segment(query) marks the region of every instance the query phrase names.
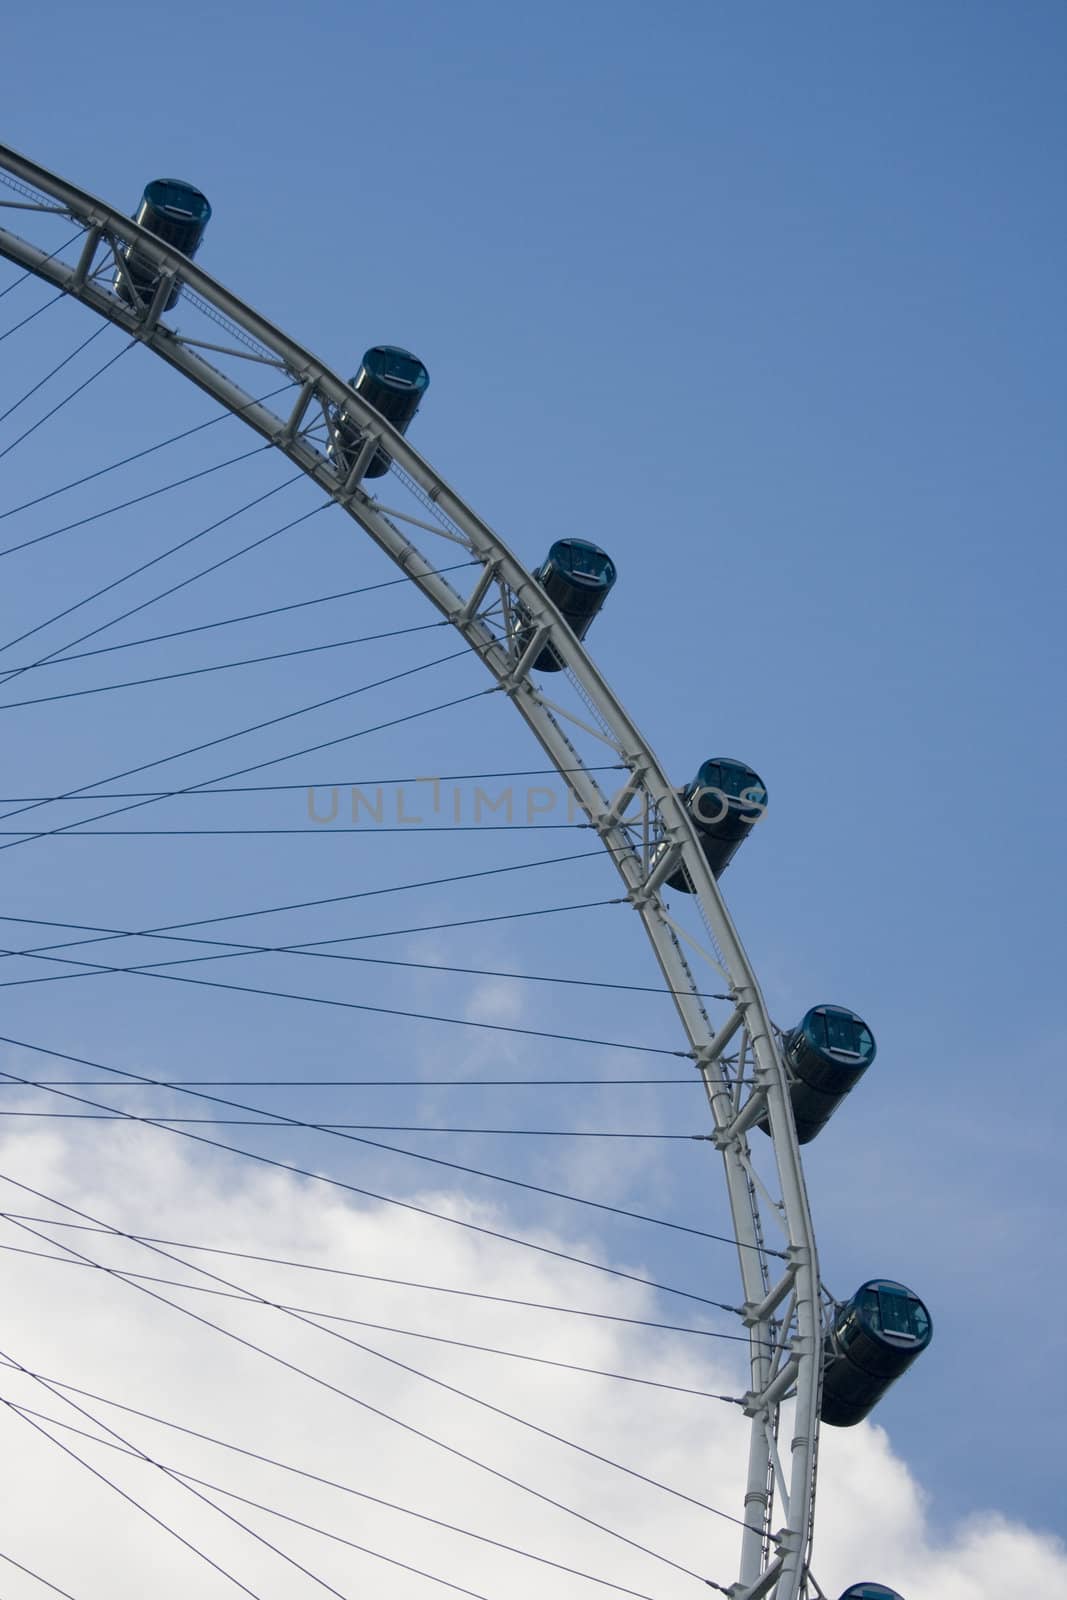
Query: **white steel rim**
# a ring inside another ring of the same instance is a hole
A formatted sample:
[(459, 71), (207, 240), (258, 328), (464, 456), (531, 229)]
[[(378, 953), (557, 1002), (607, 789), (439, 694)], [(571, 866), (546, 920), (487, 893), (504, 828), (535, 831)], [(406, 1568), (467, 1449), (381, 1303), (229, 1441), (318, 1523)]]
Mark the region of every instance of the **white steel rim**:
[[(19, 197), (1, 205), (30, 219), (43, 212), (68, 217), (85, 230), (77, 263), (69, 265), (26, 238), (0, 227), (0, 253), (127, 332), (221, 403), (293, 462), (358, 524), (462, 636), (526, 722), (608, 850), (655, 953), (706, 1088), (738, 1243), (745, 1323), (750, 1333), (749, 1450), (739, 1579), (728, 1591), (733, 1600), (800, 1600), (807, 1594), (814, 1508), (823, 1340), (818, 1262), (785, 1065), (758, 981), (705, 857), (692, 818), (650, 747), (552, 602), (506, 544), (349, 384), (194, 264), (106, 204), (0, 144), (0, 171)], [(380, 444), (427, 508), (426, 522), (386, 511), (359, 484)], [(300, 386), (289, 416), (278, 416), (200, 352), (276, 369)], [(551, 643), (590, 710), (591, 724), (553, 702), (529, 678), (532, 662)], [(173, 287), (181, 286), (236, 344), (210, 344), (183, 338), (161, 318)], [(445, 579), (397, 520), (454, 542), (470, 554), (472, 583), (465, 595)], [(710, 950), (697, 943), (672, 918), (659, 890), (681, 865), (687, 872), (710, 936)], [(620, 794), (607, 795), (564, 730), (567, 720), (608, 744), (627, 773)], [(161, 273), (150, 302), (123, 303), (110, 287), (130, 244)], [(685, 947), (728, 977), (732, 1008), (723, 1022), (712, 1023)], [(313, 429), (337, 441), (336, 416), (342, 409), (364, 432), (356, 460), (332, 459), (308, 438)], [(761, 1121), (769, 1127), (779, 1194), (769, 1193), (752, 1166), (746, 1133)], [(786, 1396), (793, 1399), (793, 1432), (784, 1449), (778, 1447), (778, 1412)], [(728, 1049), (750, 1063), (752, 1078), (743, 1086), (723, 1063)], [(633, 805), (649, 822), (638, 840), (622, 818)], [(489, 609), (505, 618), (503, 635), (484, 619)], [(776, 1225), (782, 1244), (766, 1245), (767, 1221)], [(520, 615), (528, 643), (518, 643)]]

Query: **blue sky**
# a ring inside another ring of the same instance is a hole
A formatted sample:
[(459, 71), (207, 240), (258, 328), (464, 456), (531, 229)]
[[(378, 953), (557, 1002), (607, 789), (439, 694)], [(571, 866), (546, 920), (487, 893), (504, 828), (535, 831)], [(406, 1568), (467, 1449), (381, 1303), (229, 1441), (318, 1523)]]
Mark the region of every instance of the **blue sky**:
[[(433, 380), (412, 441), (531, 565), (564, 532), (596, 538), (616, 557), (621, 580), (590, 641), (597, 660), (680, 783), (711, 753), (745, 756), (768, 782), (770, 814), (723, 884), (779, 1022), (826, 998), (857, 1007), (877, 1032), (879, 1062), (806, 1162), (826, 1279), (840, 1295), (874, 1272), (912, 1281), (934, 1310), (934, 1347), (878, 1413), (941, 1524), (989, 1508), (1061, 1533), (1063, 1257), (1058, 1219), (1063, 1120), (1062, 927), (1064, 384), (1064, 11), (1054, 4), (544, 6), (514, 12), (486, 4), (246, 6), (150, 12), (106, 3), (90, 13), (66, 3), (7, 23), (4, 140), (77, 183), (131, 210), (146, 179), (169, 173), (200, 183), (215, 207), (200, 263), (335, 367), (353, 371), (367, 344), (397, 341), (422, 354)], [(369, 868), (361, 839), (43, 841), (2, 859), (16, 914), (131, 927), (329, 893), (338, 880), (396, 882), (552, 854), (572, 835), (382, 837)], [(49, 793), (447, 652), (451, 641), (434, 633), (248, 672), (8, 713), (8, 793)], [(14, 989), (6, 1033), (89, 1056), (278, 1075), (299, 1056), (325, 1076), (354, 1075), (350, 1016), (116, 978)], [(282, 478), (281, 463), (253, 460), (93, 530), (11, 558), (1, 601), (4, 638)], [(59, 454), (46, 430), (0, 464), (0, 509), (212, 414), (136, 350), (71, 415)], [(125, 626), (124, 639), (390, 577), (334, 512)], [(278, 770), (291, 781), (541, 766), (536, 751), (491, 703)], [(726, 1205), (707, 1164), (627, 1153), (618, 1163), (484, 1139), (457, 1145), (457, 1159), (551, 1175), (714, 1228)], [(637, 931), (610, 909), (462, 944), (469, 965), (653, 981)], [(151, 672), (430, 621), (414, 595), (391, 592), (245, 628), (238, 641), (166, 643), (132, 655)], [(672, 1027), (658, 999), (527, 991), (498, 1001), (529, 1023), (654, 1042)], [(1, 348), (2, 409), (91, 328), (66, 305)], [(91, 508), (252, 447), (226, 422), (168, 459), (86, 492)], [(426, 1027), (361, 1024), (357, 1053), (425, 1074), (457, 1048)], [(654, 1104), (600, 1094), (581, 1104), (584, 1125), (690, 1127), (698, 1107), (681, 1088)], [(366, 723), (480, 687), (466, 660), (367, 703)], [(249, 762), (361, 725), (359, 701), (248, 741)], [(417, 895), (416, 923), (515, 904), (507, 878), (496, 887)], [(599, 864), (545, 870), (534, 905), (613, 894), (611, 875)], [(690, 1284), (722, 1281), (730, 1260), (669, 1242), (644, 1260)], [(216, 825), (297, 825), (300, 796), (217, 803)], [(455, 985), (371, 969), (358, 990), (456, 1005)], [(315, 503), (300, 484), (223, 534), (222, 551)], [(56, 671), (62, 689), (136, 675), (122, 654)], [(573, 1102), (511, 1098), (509, 1120), (574, 1119)], [(350, 931), (342, 912), (286, 923), (293, 940)], [(5, 542), (59, 525), (47, 506), (0, 525)], [(244, 746), (205, 755), (182, 783), (244, 764)], [(458, 942), (408, 943), (411, 959), (455, 960)], [(0, 330), (36, 304), (32, 286), (8, 297)], [(597, 1236), (621, 1257), (646, 1245), (612, 1226)], [(463, 1114), (492, 1123), (501, 1105), (468, 1097)], [(423, 1096), (419, 1114), (455, 1116), (455, 1101)], [(562, 1046), (550, 1063), (575, 1073), (587, 1058)], [(74, 374), (119, 346), (108, 333)], [(547, 1064), (524, 1044), (508, 1063)]]

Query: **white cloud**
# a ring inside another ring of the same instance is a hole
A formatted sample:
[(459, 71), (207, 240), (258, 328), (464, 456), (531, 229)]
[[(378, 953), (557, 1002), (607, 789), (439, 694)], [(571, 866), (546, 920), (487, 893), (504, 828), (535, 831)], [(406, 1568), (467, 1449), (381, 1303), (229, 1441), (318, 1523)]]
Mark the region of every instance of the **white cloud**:
[[(694, 1580), (405, 1432), (399, 1421), (431, 1434), (700, 1574), (728, 1583), (735, 1572), (736, 1527), (274, 1310), (159, 1285), (152, 1288), (336, 1386), (316, 1385), (103, 1273), (7, 1255), (3, 1349), (25, 1365), (398, 1503), (522, 1547), (661, 1600), (692, 1594)], [(186, 1149), (163, 1133), (88, 1123), (42, 1134), (20, 1131), (0, 1144), (0, 1170), (96, 1217), (139, 1232), (628, 1316), (658, 1315), (644, 1289), (393, 1207), (354, 1204), (322, 1186)], [(1067, 1590), (1067, 1553), (1024, 1527), (987, 1515), (941, 1536), (925, 1522), (922, 1493), (880, 1429), (866, 1426), (825, 1439), (816, 1573), (831, 1595), (858, 1577), (883, 1577), (912, 1600), (982, 1600)], [(350, 1338), (736, 1515), (744, 1467), (745, 1427), (736, 1409), (703, 1399), (335, 1323)], [(704, 1390), (738, 1392), (737, 1347), (692, 1337), (204, 1254), (185, 1258), (261, 1294), (306, 1307)], [(5, 1409), (3, 1549), (83, 1600), (164, 1600), (239, 1592)], [(83, 1399), (78, 1401), (155, 1457), (497, 1600), (606, 1595), (611, 1591)], [(146, 1465), (54, 1429), (62, 1439), (267, 1600), (297, 1600), (326, 1592)], [(232, 1502), (231, 1509), (344, 1595), (414, 1600), (448, 1589)], [(139, 1246), (91, 1233), (55, 1232), (75, 1249), (113, 1266), (201, 1284), (208, 1280)], [(97, 1433), (96, 1427), (27, 1377), (0, 1372), (2, 1395)], [(505, 1213), (445, 1192), (411, 1198), (467, 1220), (518, 1232)], [(11, 1568), (0, 1583), (5, 1600), (39, 1600), (40, 1588)], [(63, 1214), (5, 1183), (4, 1208), (58, 1217)], [(541, 1235), (548, 1247), (596, 1257), (595, 1239)], [(6, 1222), (0, 1242), (50, 1250)], [(353, 1394), (399, 1419), (391, 1424), (336, 1392)]]

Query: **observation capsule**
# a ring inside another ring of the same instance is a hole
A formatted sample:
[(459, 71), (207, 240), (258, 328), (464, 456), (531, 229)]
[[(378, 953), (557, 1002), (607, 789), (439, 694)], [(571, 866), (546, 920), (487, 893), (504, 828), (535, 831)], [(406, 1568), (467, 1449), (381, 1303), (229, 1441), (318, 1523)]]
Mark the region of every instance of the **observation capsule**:
[[(710, 758), (701, 765), (695, 778), (682, 791), (683, 800), (693, 816), (704, 853), (717, 880), (754, 826), (765, 813), (768, 798), (766, 789), (757, 773), (744, 763), (730, 758)], [(683, 865), (666, 880), (671, 888), (691, 894), (693, 886)]]
[(839, 1600), (902, 1600), (901, 1595), (880, 1583), (862, 1582), (852, 1586), (841, 1596)]
[[(547, 596), (554, 602), (579, 640), (583, 639), (604, 603), (617, 578), (617, 571), (611, 558), (597, 545), (579, 538), (566, 538), (553, 543), (546, 559), (534, 575)], [(547, 643), (532, 664), (536, 671), (559, 671), (566, 665), (551, 645)], [(519, 635), (520, 649), (533, 635), (532, 624)]]
[(929, 1312), (912, 1290), (890, 1280), (868, 1280), (839, 1310), (827, 1338), (821, 1418), (826, 1425), (850, 1427), (863, 1419), (891, 1385), (930, 1343), (932, 1328)]
[[(840, 1103), (860, 1079), (875, 1057), (876, 1045), (871, 1029), (857, 1014), (840, 1006), (825, 1004), (811, 1008), (797, 1027), (785, 1035), (783, 1052), (791, 1075), (790, 1093), (799, 1142), (803, 1144), (811, 1141), (820, 1131)], [(758, 1125), (766, 1132), (769, 1124), (765, 1120)]]
[[(429, 375), (425, 366), (416, 356), (399, 347), (384, 345), (373, 347), (366, 352), (359, 371), (352, 380), (352, 387), (384, 418), (402, 434), (406, 432), (417, 411), (429, 384)], [(343, 408), (337, 418), (338, 437), (345, 456), (353, 460), (362, 442), (362, 428)], [(363, 476), (370, 478), (380, 477), (388, 471), (392, 459), (384, 450), (378, 449)]]
[[(200, 244), (211, 214), (211, 206), (202, 192), (190, 184), (178, 179), (156, 179), (147, 185), (134, 220), (162, 241), (192, 259)], [(133, 245), (122, 250), (125, 272), (116, 274), (113, 284), (114, 292), (127, 304), (135, 303), (128, 276), (142, 301), (150, 302), (159, 282), (160, 274), (156, 265)], [(169, 295), (164, 309), (171, 310), (181, 294), (177, 285)]]

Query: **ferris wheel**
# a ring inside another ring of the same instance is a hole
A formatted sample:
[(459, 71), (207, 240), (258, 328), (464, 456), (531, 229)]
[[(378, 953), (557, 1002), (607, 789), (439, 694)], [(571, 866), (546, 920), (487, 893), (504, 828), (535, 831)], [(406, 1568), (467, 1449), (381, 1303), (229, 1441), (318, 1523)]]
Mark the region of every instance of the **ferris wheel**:
[[(677, 787), (582, 643), (617, 580), (610, 554), (583, 538), (558, 538), (533, 572), (411, 446), (405, 435), (428, 388), (427, 368), (406, 349), (375, 345), (349, 383), (192, 263), (211, 213), (203, 193), (173, 179), (149, 183), (135, 220), (6, 148), (0, 147), (6, 209), (26, 235), (0, 228), (0, 254), (105, 320), (217, 402), (287, 460), (387, 556), (460, 638), (531, 732), (619, 874), (623, 897), (640, 922), (683, 1030), (685, 1051), (706, 1092), (712, 1151), (721, 1160), (741, 1275), (737, 1312), (748, 1341), (748, 1390), (739, 1400), (748, 1425), (737, 1581), (710, 1585), (735, 1600), (813, 1600), (824, 1595), (811, 1570), (820, 1421), (847, 1426), (858, 1421), (931, 1340), (930, 1316), (916, 1294), (901, 1284), (873, 1277), (845, 1302), (834, 1301), (822, 1284), (800, 1153), (874, 1060), (874, 1037), (861, 1017), (839, 1005), (818, 1004), (788, 1031), (776, 1027), (719, 887), (722, 872), (763, 815), (768, 796), (756, 771), (743, 762), (695, 751), (692, 778)], [(195, 338), (166, 320), (179, 301), (200, 317)], [(860, 1582), (842, 1600), (893, 1600), (893, 1589)], [(251, 391), (249, 372), (285, 396), (284, 408)], [(57, 249), (45, 230), (58, 222), (77, 231)], [(622, 581), (611, 604), (627, 604)]]

